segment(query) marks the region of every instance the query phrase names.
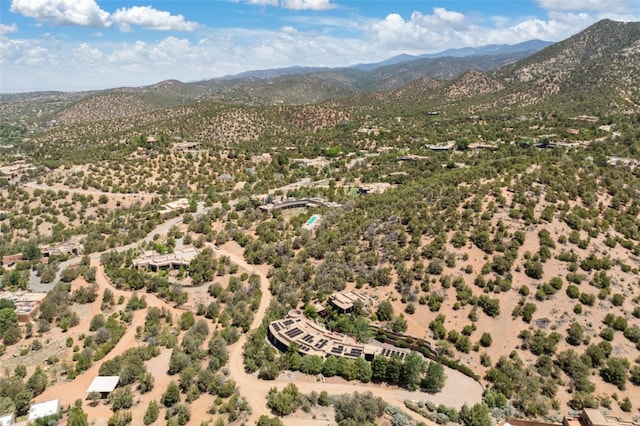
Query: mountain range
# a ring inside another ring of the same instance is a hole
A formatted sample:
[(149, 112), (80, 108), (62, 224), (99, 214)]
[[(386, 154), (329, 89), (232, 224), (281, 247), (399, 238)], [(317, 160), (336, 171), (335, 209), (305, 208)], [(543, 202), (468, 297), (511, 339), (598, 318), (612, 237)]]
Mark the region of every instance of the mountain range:
[(566, 104), (579, 111), (587, 107), (597, 110), (638, 111), (640, 102), (640, 23), (604, 20), (565, 40), (552, 44), (536, 40), (511, 46), (499, 45), (451, 50), (432, 55), (411, 56), (401, 55), (376, 64), (364, 64), (335, 69), (298, 67), (282, 69), (255, 71), (227, 77), (188, 83), (171, 80), (140, 88), (123, 88), (70, 94), (51, 92), (1, 96), (0, 103), (5, 111), (11, 111), (6, 105), (17, 102), (47, 104), (48, 115), (65, 124), (97, 121), (142, 114), (161, 109), (206, 102), (251, 106), (265, 105), (284, 106), (316, 104), (328, 101), (344, 105), (391, 103), (421, 105), (430, 109), (463, 108), (473, 111), (497, 109), (520, 109), (544, 103), (559, 105)]

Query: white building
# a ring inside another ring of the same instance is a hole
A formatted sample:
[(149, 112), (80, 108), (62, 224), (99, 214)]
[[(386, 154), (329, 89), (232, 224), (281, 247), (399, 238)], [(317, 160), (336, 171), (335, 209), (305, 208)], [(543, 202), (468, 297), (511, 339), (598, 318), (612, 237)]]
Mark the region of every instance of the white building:
[(60, 409), (60, 404), (59, 399), (56, 399), (34, 404), (30, 408), (28, 416), (28, 421), (32, 421), (40, 418), (45, 417), (59, 413)]

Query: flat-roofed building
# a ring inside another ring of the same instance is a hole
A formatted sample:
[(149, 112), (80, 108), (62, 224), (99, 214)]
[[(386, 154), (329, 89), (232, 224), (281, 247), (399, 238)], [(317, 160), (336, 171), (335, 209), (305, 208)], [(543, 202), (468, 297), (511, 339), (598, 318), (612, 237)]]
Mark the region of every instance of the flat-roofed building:
[(200, 142), (195, 142), (181, 141), (183, 142), (178, 142), (173, 145), (172, 149), (177, 152), (191, 152), (199, 150), (200, 146)]
[[(636, 420), (630, 420), (607, 414), (602, 413), (600, 410), (596, 409), (584, 408), (580, 414), (573, 416), (565, 416), (562, 422), (563, 426), (640, 426), (640, 422)], [(515, 426), (520, 426), (516, 424)]]
[(167, 214), (176, 211), (180, 211), (189, 208), (189, 200), (185, 198), (182, 198), (175, 201), (170, 202), (163, 205), (159, 213), (161, 214)]
[(24, 323), (33, 321), (33, 316), (43, 299), (46, 297), (47, 293), (22, 291), (16, 292), (0, 291), (0, 299), (4, 299), (12, 301), (14, 303), (19, 322)]
[(82, 254), (84, 249), (81, 236), (74, 236), (68, 240), (63, 242), (50, 245), (40, 245), (39, 248), (41, 252), (44, 257), (67, 255), (77, 255)]
[(600, 410), (596, 409), (585, 408), (577, 418), (582, 426), (639, 426), (640, 422), (630, 420), (626, 420), (615, 416), (603, 414)]
[(23, 260), (23, 254), (21, 253), (17, 253), (15, 254), (7, 255), (2, 257), (2, 264), (6, 266), (10, 266)]
[(90, 385), (87, 389), (87, 393), (96, 392), (100, 393), (103, 398), (104, 398), (116, 388), (119, 382), (119, 376), (96, 376)]
[(306, 318), (300, 310), (291, 310), (286, 318), (271, 322), (268, 328), (268, 339), (278, 349), (286, 351), (293, 343), (297, 344), (300, 353), (307, 355), (315, 355), (325, 358), (332, 355), (351, 359), (364, 358), (371, 361), (376, 355), (383, 355), (389, 357), (398, 357), (402, 359), (412, 351), (406, 349), (398, 348), (380, 343), (376, 344), (367, 344), (358, 342), (348, 335), (329, 331), (324, 326)]
[(358, 300), (365, 306), (369, 305), (371, 301), (370, 297), (363, 292), (355, 291), (345, 291), (347, 292), (338, 293), (331, 295), (328, 302), (342, 313), (347, 313), (351, 311)]
[(293, 198), (288, 198), (278, 202), (265, 204), (258, 207), (259, 209), (270, 212), (272, 211), (290, 208), (316, 207), (321, 206), (332, 208), (336, 208), (341, 207), (341, 204), (325, 200), (319, 197), (314, 197), (310, 198), (303, 198), (299, 199)]
[(13, 424), (14, 422), (14, 415), (12, 412), (11, 414), (7, 414), (0, 416), (0, 426), (8, 426)]
[(455, 145), (455, 143), (456, 142), (450, 141), (445, 144), (429, 144), (425, 145), (426, 149), (428, 149), (432, 151), (448, 151), (453, 149)]
[(30, 422), (37, 419), (53, 415), (58, 414), (60, 410), (60, 404), (59, 399), (55, 399), (31, 405), (28, 415), (28, 421)]
[(165, 254), (160, 254), (154, 251), (145, 251), (137, 258), (132, 261), (132, 266), (138, 269), (156, 271), (164, 269), (178, 269), (182, 267), (188, 267), (190, 263), (199, 253), (198, 249), (192, 246), (186, 246), (179, 250), (175, 250), (174, 252)]

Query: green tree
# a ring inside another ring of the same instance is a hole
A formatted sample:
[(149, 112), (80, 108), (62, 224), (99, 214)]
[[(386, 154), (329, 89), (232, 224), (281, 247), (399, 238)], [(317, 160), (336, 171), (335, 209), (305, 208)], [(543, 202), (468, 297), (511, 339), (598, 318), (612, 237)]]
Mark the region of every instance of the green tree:
[(171, 381), (168, 385), (166, 391), (162, 395), (160, 402), (166, 407), (171, 407), (176, 403), (180, 402), (180, 391), (178, 386), (175, 381)]
[(626, 358), (614, 357), (607, 360), (606, 365), (600, 370), (600, 374), (604, 380), (617, 386), (619, 390), (624, 390), (626, 386), (627, 374), (629, 367), (629, 362)]
[(133, 395), (131, 391), (131, 386), (125, 386), (125, 387), (117, 389), (110, 393), (108, 399), (111, 403), (113, 407), (111, 407), (114, 412), (124, 409), (132, 408), (133, 402)]
[(630, 379), (631, 383), (637, 386), (640, 386), (640, 365), (634, 365), (630, 370)]
[(570, 345), (577, 346), (581, 344), (583, 339), (584, 331), (581, 325), (576, 322), (572, 322), (567, 331), (567, 335), (566, 340)]
[(441, 391), (445, 384), (446, 380), (446, 375), (443, 367), (440, 363), (434, 362), (429, 362), (427, 366), (425, 377), (422, 381), (421, 386), (428, 391), (433, 392), (437, 392)]
[(213, 280), (218, 264), (214, 256), (213, 250), (210, 248), (205, 248), (191, 261), (188, 268), (189, 274), (192, 278), (194, 284), (199, 284)]
[(304, 355), (301, 362), (300, 369), (302, 373), (314, 375), (321, 373), (323, 369), (323, 361), (321, 357), (316, 355)]
[(566, 292), (567, 296), (572, 299), (576, 299), (580, 296), (580, 292), (578, 287), (576, 285), (572, 284), (567, 287)]
[(47, 383), (47, 377), (43, 370), (38, 365), (32, 376), (28, 379), (26, 384), (27, 388), (31, 391), (34, 396), (40, 395), (46, 389)]
[(337, 375), (339, 371), (340, 365), (337, 357), (330, 355), (324, 362), (323, 368), (322, 372), (324, 376), (328, 377), (332, 377)]
[(483, 333), (480, 340), (480, 344), (484, 347), (488, 347), (491, 346), (492, 342), (492, 337), (490, 333)]
[(21, 336), (21, 329), (16, 325), (11, 325), (4, 331), (3, 336), (3, 343), (8, 346), (15, 344), (20, 340)]
[(270, 389), (267, 395), (267, 405), (277, 416), (285, 416), (293, 413), (299, 408), (302, 402), (302, 396), (295, 384), (289, 383), (280, 393), (275, 387)]
[(69, 410), (67, 426), (89, 426), (88, 418), (87, 414), (83, 411), (81, 407), (74, 407)]
[(355, 362), (356, 379), (364, 383), (370, 382), (372, 378), (372, 371), (371, 364), (363, 358), (357, 358)]
[(393, 319), (393, 320), (390, 325), (393, 332), (399, 334), (406, 332), (408, 325), (407, 321), (402, 313)]
[(180, 321), (180, 326), (181, 330), (187, 330), (191, 328), (194, 324), (195, 323), (195, 319), (193, 313), (190, 311), (186, 311), (181, 314)]
[(386, 370), (386, 381), (391, 384), (399, 384), (400, 382), (401, 371), (403, 366), (402, 360), (398, 357), (392, 357), (388, 359)]
[(335, 420), (341, 425), (371, 424), (379, 417), (383, 414), (387, 405), (385, 401), (378, 397), (374, 397), (371, 392), (362, 393), (356, 392), (353, 395), (343, 394), (335, 398), (334, 404), (336, 415)]
[(138, 389), (141, 393), (145, 393), (149, 392), (153, 389), (155, 380), (153, 375), (148, 372), (144, 372), (139, 378), (139, 382)]
[(99, 329), (105, 325), (105, 317), (101, 314), (97, 314), (91, 319), (89, 331), (95, 331)]
[(173, 410), (176, 416), (179, 425), (184, 425), (188, 423), (190, 419), (191, 413), (190, 406), (184, 403), (180, 403), (175, 406)]
[(18, 317), (14, 306), (0, 308), (0, 337), (4, 337), (6, 330), (12, 327), (18, 327)]
[(478, 403), (473, 406), (469, 409), (466, 404), (461, 408), (460, 413), (460, 418), (463, 422), (465, 426), (491, 426), (492, 422), (489, 413), (489, 408), (486, 404), (482, 403)]
[(372, 380), (376, 382), (383, 382), (386, 378), (386, 370), (388, 362), (386, 356), (378, 355), (373, 358), (371, 365), (372, 373)]
[(25, 247), (23, 251), (23, 259), (33, 261), (39, 260), (42, 256), (42, 255), (41, 251), (37, 245), (33, 243), (28, 243)]
[(543, 275), (543, 268), (542, 264), (538, 261), (527, 260), (525, 264), (525, 274), (530, 277), (536, 279), (541, 279)]
[(276, 417), (270, 418), (265, 415), (263, 415), (258, 419), (257, 426), (284, 426), (284, 425), (280, 419)]
[(7, 396), (0, 396), (0, 416), (7, 414), (11, 414), (15, 412), (15, 405), (13, 399)]
[(96, 391), (91, 391), (93, 392), (89, 392), (88, 397), (91, 406), (93, 407), (97, 406), (97, 405), (101, 398), (101, 394), (100, 393)]
[(21, 417), (27, 414), (29, 410), (33, 396), (31, 392), (27, 390), (24, 390), (17, 393), (14, 398), (15, 407), (15, 411), (16, 417)]
[(132, 420), (132, 415), (130, 411), (121, 410), (114, 413), (108, 420), (107, 425), (110, 426), (124, 426), (130, 424)]
[(172, 351), (170, 358), (168, 373), (171, 375), (179, 373), (190, 364), (191, 358), (184, 352), (180, 348), (176, 347)]
[(404, 359), (400, 376), (400, 381), (401, 385), (411, 390), (417, 389), (420, 384), (425, 365), (422, 357), (415, 352), (410, 352)]
[(389, 300), (383, 300), (379, 305), (376, 312), (378, 320), (383, 321), (388, 321), (393, 318), (394, 314), (393, 306)]

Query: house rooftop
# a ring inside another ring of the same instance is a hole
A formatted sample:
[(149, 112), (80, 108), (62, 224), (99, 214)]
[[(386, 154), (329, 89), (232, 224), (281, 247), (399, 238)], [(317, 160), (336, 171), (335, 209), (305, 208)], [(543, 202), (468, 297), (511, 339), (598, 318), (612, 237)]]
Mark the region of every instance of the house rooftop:
[(60, 403), (58, 398), (53, 400), (45, 401), (40, 403), (36, 403), (30, 406), (30, 410), (28, 416), (28, 420), (30, 421), (56, 414), (60, 411)]
[(160, 268), (165, 267), (174, 268), (178, 268), (182, 266), (187, 267), (194, 258), (196, 258), (199, 253), (198, 249), (192, 246), (186, 246), (181, 249), (175, 250), (174, 252), (165, 254), (160, 254), (154, 251), (145, 251), (137, 258), (132, 261), (132, 266), (138, 268)]
[(1, 416), (0, 417), (0, 426), (8, 426), (13, 424), (14, 416), (13, 414), (6, 414)]
[(364, 304), (362, 305), (367, 305), (370, 301), (369, 296), (362, 292), (356, 291), (345, 291), (347, 292), (338, 293), (331, 295), (329, 300), (331, 304), (338, 308), (342, 310), (349, 310), (353, 307), (357, 300), (359, 300)]
[(372, 344), (360, 343), (348, 335), (329, 331), (322, 325), (306, 318), (300, 310), (291, 310), (286, 318), (271, 322), (268, 329), (269, 340), (278, 347), (283, 348), (295, 343), (302, 354), (317, 355), (323, 358), (334, 356), (355, 359), (362, 357), (372, 357), (379, 354), (388, 357), (398, 357), (402, 359), (412, 351), (380, 343)]
[(96, 376), (93, 380), (87, 390), (88, 393), (93, 392), (105, 393), (109, 393), (113, 391), (117, 386), (119, 382), (119, 376)]

